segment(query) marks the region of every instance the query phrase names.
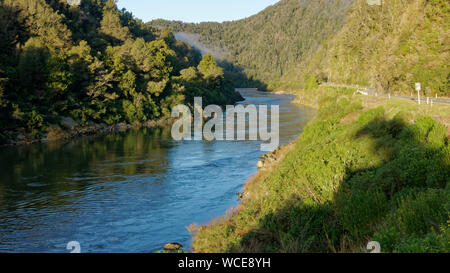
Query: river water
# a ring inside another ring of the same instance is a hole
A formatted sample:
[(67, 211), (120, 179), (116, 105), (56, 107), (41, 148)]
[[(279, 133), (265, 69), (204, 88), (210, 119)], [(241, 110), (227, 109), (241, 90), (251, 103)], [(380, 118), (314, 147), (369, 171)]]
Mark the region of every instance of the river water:
[[(256, 164), (262, 154), (259, 141), (174, 141), (170, 136), (171, 127), (161, 128), (132, 130), (88, 137), (83, 137), (67, 142), (55, 142), (0, 148), (0, 252), (69, 252), (66, 248), (68, 241), (79, 241), (82, 252), (154, 252), (160, 250), (165, 243), (177, 241), (189, 249), (191, 237), (186, 227), (193, 223), (204, 224), (225, 213), (229, 208), (238, 204), (236, 193), (241, 191), (246, 179), (257, 171)], [(245, 103), (280, 105), (280, 144), (295, 140), (313, 113), (310, 109), (291, 103), (293, 97), (289, 95), (279, 95), (260, 92), (244, 92)]]

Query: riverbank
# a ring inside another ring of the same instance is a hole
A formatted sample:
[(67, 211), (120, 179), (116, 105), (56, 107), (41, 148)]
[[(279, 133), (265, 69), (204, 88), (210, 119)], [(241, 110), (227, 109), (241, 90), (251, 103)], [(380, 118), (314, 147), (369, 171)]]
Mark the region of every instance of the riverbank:
[(59, 124), (51, 125), (43, 129), (42, 134), (41, 132), (42, 137), (36, 137), (18, 132), (10, 131), (3, 132), (3, 137), (6, 143), (0, 145), (0, 147), (37, 143), (41, 142), (42, 143), (60, 140), (69, 140), (78, 137), (113, 132), (122, 132), (131, 129), (138, 129), (143, 127), (148, 128), (163, 127), (172, 124), (175, 120), (166, 118), (157, 120), (153, 120), (141, 123), (142, 122), (135, 122), (131, 124), (123, 122), (111, 125), (93, 123), (91, 122), (86, 126), (82, 126), (71, 118), (61, 117)]
[(318, 115), (306, 128), (297, 141), (286, 147), (280, 158), (271, 167), (262, 169), (244, 185), (244, 198), (238, 207), (230, 209), (227, 214), (205, 226), (190, 226), (194, 238), (192, 247), (195, 252), (366, 252), (366, 244), (373, 239), (381, 243), (383, 252), (429, 252), (448, 251), (449, 228), (448, 224), (449, 216), (445, 208), (449, 203), (450, 149), (448, 145), (448, 129), (439, 120), (446, 122), (447, 109), (441, 107), (427, 108), (410, 104), (406, 101), (392, 100), (377, 100), (357, 95), (351, 89), (326, 87), (314, 92), (302, 92), (297, 98), (301, 103), (318, 108)]
[[(0, 159), (1, 188), (0, 197), (8, 209), (0, 211), (0, 217), (8, 220), (0, 225), (0, 233), (6, 235), (2, 238), (0, 249), (11, 252), (65, 252), (65, 243), (72, 240), (79, 240), (84, 252), (153, 252), (161, 250), (165, 243), (176, 242), (189, 249), (191, 237), (185, 227), (194, 222), (204, 223), (239, 203), (235, 192), (242, 192), (243, 182), (256, 172), (258, 157), (262, 155), (259, 141), (174, 141), (171, 135), (171, 125), (153, 129), (142, 128), (138, 130), (132, 129), (125, 132), (105, 133), (90, 137), (81, 137), (66, 141), (54, 141), (43, 144), (3, 147)], [(257, 105), (279, 105), (280, 144), (287, 144), (298, 136), (315, 111), (308, 108), (292, 104), (292, 96), (270, 94), (263, 92), (248, 92), (246, 103)]]

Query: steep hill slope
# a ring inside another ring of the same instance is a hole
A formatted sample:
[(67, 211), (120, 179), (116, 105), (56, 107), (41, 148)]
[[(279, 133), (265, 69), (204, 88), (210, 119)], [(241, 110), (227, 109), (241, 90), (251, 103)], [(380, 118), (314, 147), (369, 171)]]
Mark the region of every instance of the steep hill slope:
[(443, 0), (419, 0), (415, 1), (399, 0), (391, 0), (380, 6), (369, 6), (363, 1), (359, 1), (353, 8), (346, 24), (330, 41), (324, 42), (306, 69), (298, 66), (291, 75), (286, 76), (286, 81), (300, 75), (313, 75), (320, 79), (330, 77), (333, 82), (369, 85), (377, 88), (380, 92), (403, 93), (410, 94), (414, 89), (414, 82), (422, 82), (426, 96), (443, 95), (450, 96), (450, 2)]
[(380, 92), (403, 93), (410, 93), (415, 82), (422, 82), (427, 95), (450, 95), (450, 71), (449, 67), (450, 35), (450, 3), (444, 0), (395, 0), (383, 1), (381, 6), (368, 4), (366, 0), (340, 1), (283, 0), (258, 14), (245, 19), (221, 24), (215, 23), (188, 24), (158, 20), (152, 22), (153, 25), (171, 27), (176, 31), (200, 34), (199, 40), (209, 46), (222, 47), (230, 52), (228, 60), (243, 68), (247, 75), (268, 83), (270, 88), (307, 88), (316, 82), (323, 81), (368, 85), (378, 88)]
[(246, 73), (250, 77), (270, 83), (279, 79), (286, 74), (294, 64), (308, 60), (317, 49), (319, 45), (342, 27), (353, 0), (338, 0), (334, 1), (324, 0), (283, 0), (258, 14), (242, 20), (227, 22), (222, 24), (211, 22), (196, 24), (185, 24), (181, 22), (173, 22), (161, 20), (156, 20), (151, 23), (156, 26), (172, 28), (176, 32), (196, 33), (200, 35), (199, 41), (209, 47), (222, 48), (226, 56), (226, 60), (236, 66), (244, 68)]

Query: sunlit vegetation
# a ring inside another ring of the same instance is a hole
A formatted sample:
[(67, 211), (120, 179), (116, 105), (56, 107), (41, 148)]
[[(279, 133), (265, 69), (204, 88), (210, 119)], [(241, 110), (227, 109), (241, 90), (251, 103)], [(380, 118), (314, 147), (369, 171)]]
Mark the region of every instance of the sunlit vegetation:
[(229, 68), (242, 67), (248, 78), (259, 80), (267, 84), (272, 88), (294, 65), (302, 63), (306, 59), (310, 58), (322, 42), (327, 39), (341, 27), (352, 0), (338, 0), (334, 1), (322, 0), (284, 0), (247, 19), (223, 23), (207, 22), (196, 24), (158, 20), (152, 21), (153, 25), (171, 28), (175, 31), (200, 34), (200, 41), (210, 47), (223, 49), (226, 61), (235, 65)]
[[(422, 83), (424, 96), (450, 96), (450, 33), (450, 2), (443, 0), (418, 1), (394, 0), (386, 2), (381, 6), (369, 6), (362, 1), (357, 2), (352, 9), (344, 27), (318, 50), (302, 74), (307, 75), (313, 75), (320, 81), (328, 80), (334, 82), (365, 85), (377, 88), (379, 92), (397, 94), (403, 93), (409, 95), (413, 92), (415, 82)], [(293, 76), (298, 72), (294, 72), (288, 78)]]
[(337, 1), (317, 0), (283, 0), (258, 14), (245, 19), (232, 22), (189, 24), (159, 20), (153, 21), (154, 25), (170, 27), (177, 31), (200, 34), (200, 41), (209, 46), (223, 48), (228, 54), (227, 60), (242, 68), (249, 78), (261, 80), (271, 89), (280, 88), (294, 90), (307, 88), (313, 78), (316, 82), (330, 81), (339, 83), (356, 84), (375, 87), (380, 92), (385, 92), (409, 94), (413, 91), (415, 82), (421, 82), (426, 96), (450, 96), (450, 37), (449, 33), (450, 21), (450, 3), (445, 0), (394, 0), (384, 1), (382, 6), (369, 6), (365, 0), (341, 0)]
[(383, 252), (449, 252), (449, 199), (450, 151), (446, 127), (425, 115), (411, 121), (411, 112), (392, 109), (388, 112), (382, 106), (363, 111), (359, 96), (353, 95), (353, 90), (327, 88), (319, 102), (320, 106), (316, 120), (306, 127), (295, 146), (278, 166), (257, 181), (246, 186), (246, 197), (240, 206), (232, 212), (209, 225), (194, 229), (193, 249), (198, 252), (365, 252), (368, 241), (379, 241)]
[(80, 5), (68, 5), (66, 0), (0, 0), (0, 140), (15, 136), (6, 132), (16, 132), (29, 139), (44, 138), (50, 128), (59, 128), (60, 117), (70, 117), (82, 126), (92, 123), (112, 125), (121, 122), (144, 122), (169, 116), (172, 106), (182, 103), (190, 103), (193, 96), (204, 96), (209, 103), (225, 104), (234, 102), (240, 98), (235, 92), (233, 84), (229, 81), (211, 56), (202, 61), (202, 55), (186, 43), (176, 40), (171, 32), (165, 29), (157, 29), (136, 19), (127, 10), (118, 10), (115, 0), (83, 0)]

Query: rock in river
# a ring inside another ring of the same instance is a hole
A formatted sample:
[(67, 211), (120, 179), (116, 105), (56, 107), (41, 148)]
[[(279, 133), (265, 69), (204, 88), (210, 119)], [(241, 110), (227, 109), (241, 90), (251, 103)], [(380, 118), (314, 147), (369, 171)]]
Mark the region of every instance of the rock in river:
[(260, 169), (264, 167), (264, 162), (262, 161), (258, 161), (257, 166), (259, 169)]
[(169, 243), (165, 245), (164, 245), (163, 249), (167, 251), (175, 251), (180, 250), (184, 247), (180, 244), (176, 243)]

